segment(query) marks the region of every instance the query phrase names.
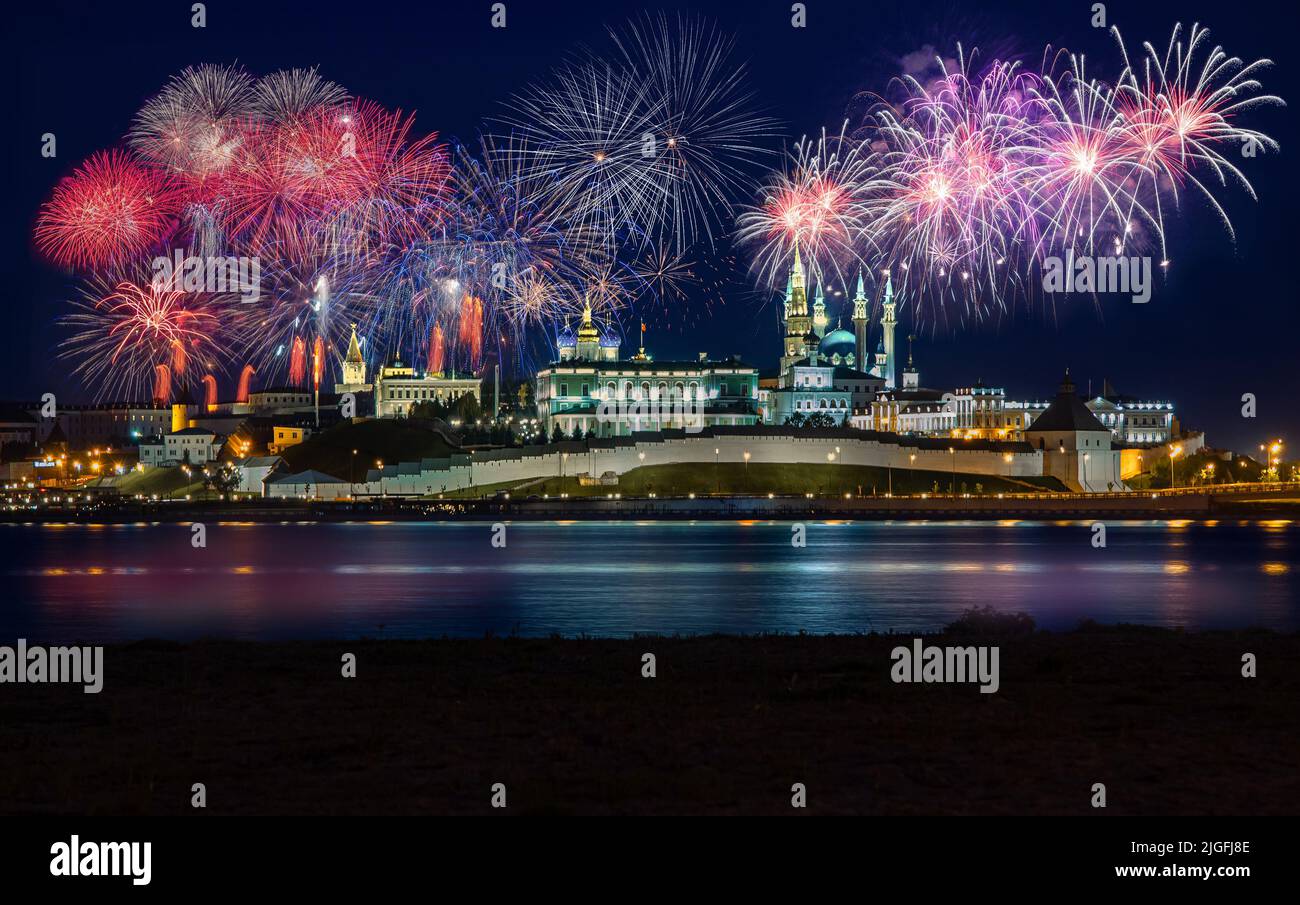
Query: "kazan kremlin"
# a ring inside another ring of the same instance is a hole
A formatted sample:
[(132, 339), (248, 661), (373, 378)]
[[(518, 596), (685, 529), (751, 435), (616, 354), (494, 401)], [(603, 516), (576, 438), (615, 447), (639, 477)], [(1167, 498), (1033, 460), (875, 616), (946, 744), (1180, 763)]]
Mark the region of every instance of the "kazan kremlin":
[[(205, 402), (60, 406), (52, 418), (36, 403), (0, 406), (0, 444), (33, 447), (33, 455), (6, 463), (8, 486), (68, 486), (71, 459), (111, 487), (113, 476), (153, 468), (221, 468), (237, 477), (227, 489), (249, 495), (327, 499), (370, 496), (417, 497), (565, 476), (616, 486), (618, 476), (641, 466), (698, 463), (840, 464), (997, 478), (1081, 493), (1126, 492), (1125, 480), (1167, 457), (1192, 453), (1203, 445), (1202, 435), (1182, 433), (1172, 403), (1118, 395), (1107, 382), (1100, 393), (1084, 398), (1066, 370), (1050, 399), (1018, 399), (980, 381), (951, 389), (925, 387), (910, 338), (897, 335), (897, 303), (889, 276), (877, 301), (868, 297), (861, 274), (850, 306), (832, 312), (820, 286), (813, 287), (810, 305), (806, 272), (796, 249), (783, 299), (783, 328), (777, 368), (764, 372), (738, 359), (657, 360), (644, 347), (624, 358), (618, 336), (597, 326), (588, 305), (575, 332), (567, 323), (557, 337), (558, 358), (540, 369), (529, 387), (502, 400), (496, 374), (423, 373), (392, 357), (371, 373), (354, 326), (333, 395), (299, 387), (250, 389), (239, 402), (218, 403), (212, 384)], [(525, 445), (457, 443), (455, 418), (442, 423), (453, 450), (445, 457), (399, 456), (397, 461), (353, 460), (335, 472), (292, 468), (283, 453), (342, 422), (425, 418), (421, 403), (451, 412), (471, 398), (482, 410), (521, 426)]]

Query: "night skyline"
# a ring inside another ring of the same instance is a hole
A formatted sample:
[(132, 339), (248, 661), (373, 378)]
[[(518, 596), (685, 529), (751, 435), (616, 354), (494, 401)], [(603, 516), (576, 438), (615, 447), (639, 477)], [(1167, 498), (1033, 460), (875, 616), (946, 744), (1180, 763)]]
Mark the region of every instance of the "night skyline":
[[(51, 353), (63, 333), (54, 321), (74, 292), (71, 279), (38, 257), (30, 237), (37, 210), (57, 182), (93, 151), (119, 142), (135, 110), (175, 71), (197, 62), (240, 63), (257, 73), (294, 66), (319, 66), (321, 74), (387, 106), (416, 112), (416, 130), (474, 144), (477, 131), (523, 83), (540, 77), (582, 45), (600, 46), (605, 32), (645, 9), (631, 4), (602, 5), (597, 12), (539, 9), (525, 3), (510, 6), (510, 26), (493, 31), (481, 9), (366, 11), (367, 30), (346, 28), (352, 8), (330, 5), (309, 20), (291, 23), (288, 12), (212, 8), (206, 30), (160, 6), (132, 21), (106, 13), (73, 13), (60, 4), (20, 21), (11, 68), (16, 93), (9, 167), (18, 177), (5, 265), (20, 304), (14, 307), (0, 374), (13, 398), (33, 398), (50, 389), (83, 402), (91, 393), (70, 381)], [(919, 330), (915, 353), (924, 385), (948, 386), (982, 382), (1006, 387), (1011, 398), (1049, 399), (1064, 367), (1069, 367), (1081, 390), (1099, 391), (1106, 378), (1119, 393), (1174, 401), (1187, 428), (1205, 430), (1212, 445), (1249, 451), (1268, 434), (1292, 435), (1300, 425), (1288, 398), (1297, 387), (1286, 346), (1300, 316), (1287, 304), (1287, 279), (1273, 264), (1286, 258), (1286, 213), (1294, 209), (1295, 189), (1284, 168), (1294, 128), (1286, 109), (1264, 109), (1249, 120), (1281, 142), (1282, 151), (1249, 161), (1258, 203), (1236, 189), (1220, 192), (1238, 235), (1234, 246), (1213, 211), (1191, 194), (1168, 227), (1172, 266), (1146, 306), (1104, 298), (1099, 313), (1090, 300), (1014, 306), (1005, 317), (972, 326)], [(857, 92), (881, 90), (908, 54), (963, 45), (1033, 63), (1046, 43), (1086, 52), (1093, 72), (1110, 69), (1116, 54), (1108, 33), (1088, 26), (1086, 6), (1073, 26), (1028, 4), (982, 13), (955, 12), (948, 6), (891, 5), (871, 14), (880, 27), (865, 35), (850, 11), (812, 6), (807, 30), (789, 29), (786, 4), (742, 8), (727, 4), (691, 5), (736, 38), (735, 59), (747, 61), (756, 103), (780, 122), (772, 151), (820, 128), (836, 129)], [(669, 317), (647, 318), (651, 351), (665, 360), (737, 354), (761, 368), (773, 367), (780, 337), (780, 287), (760, 293), (746, 271), (747, 256), (722, 243), (712, 264), (724, 282), (710, 303), (695, 302)], [(1290, 100), (1295, 79), (1277, 30), (1264, 17), (1234, 16), (1208, 5), (1110, 10), (1111, 21), (1131, 40), (1162, 41), (1174, 23), (1200, 21), (1232, 55), (1276, 60), (1264, 76), (1265, 90)], [(58, 135), (58, 158), (42, 159), (37, 138), (46, 131)], [(1241, 419), (1241, 395), (1250, 391), (1260, 401), (1257, 421)], [(905, 300), (899, 318), (903, 335), (914, 330)], [(637, 323), (623, 322), (625, 344), (630, 345)], [(438, 35), (433, 50), (418, 50), (425, 35)], [(843, 299), (831, 297), (833, 319)], [(112, 79), (95, 77), (111, 66)]]
[[(0, 813), (20, 817), (6, 878), (49, 885), (272, 888), (429, 879), (432, 849), (385, 816), (868, 816), (869, 863), (881, 878), (1033, 890), (1144, 877), (1213, 880), (1281, 877), (1281, 824), (1250, 819), (1300, 812), (1300, 452), (1294, 287), (1296, 22), (1258, 3), (999, 0), (465, 0), (449, 3), (48, 2), (10, 14), (6, 50), (9, 197), (0, 265), (8, 293), (0, 366)], [(315, 819), (284, 835), (251, 820), (213, 832), (202, 816), (374, 816), (363, 839)], [(942, 817), (1053, 816), (1050, 832), (1031, 822), (950, 833)], [(932, 816), (922, 843), (880, 821)], [(151, 816), (190, 816), (159, 835)]]

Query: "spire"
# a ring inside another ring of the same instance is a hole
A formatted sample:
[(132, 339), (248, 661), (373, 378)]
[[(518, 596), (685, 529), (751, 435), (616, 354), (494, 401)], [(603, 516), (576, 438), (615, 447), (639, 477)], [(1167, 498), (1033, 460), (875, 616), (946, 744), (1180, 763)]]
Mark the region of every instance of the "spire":
[(1067, 367), (1061, 384), (1059, 385), (1058, 392), (1060, 396), (1073, 396), (1075, 393), (1075, 386), (1070, 375), (1069, 368)]
[(885, 289), (884, 302), (887, 305), (892, 304), (893, 298), (892, 279), (892, 275), (887, 272), (886, 277), (887, 280)]
[(907, 366), (908, 370), (914, 370), (912, 348), (912, 344), (914, 339), (914, 335), (908, 335), (908, 364)]
[(862, 272), (860, 269), (857, 283), (857, 287), (855, 295), (855, 300), (865, 300), (865, 294), (864, 277)]
[(805, 289), (805, 280), (801, 260), (798, 238), (796, 238), (794, 249), (795, 254), (792, 272), (792, 289)]
[(354, 321), (351, 325), (351, 334), (345, 361), (349, 363), (360, 363), (364, 361), (360, 350), (357, 332), (357, 325)]
[(815, 301), (819, 303), (823, 303), (825, 298), (819, 279), (815, 289)]

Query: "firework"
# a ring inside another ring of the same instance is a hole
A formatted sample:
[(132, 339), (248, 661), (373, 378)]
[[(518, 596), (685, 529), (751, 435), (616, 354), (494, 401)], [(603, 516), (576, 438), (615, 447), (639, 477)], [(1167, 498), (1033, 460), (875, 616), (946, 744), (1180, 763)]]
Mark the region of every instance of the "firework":
[(565, 220), (598, 236), (609, 246), (668, 243), (680, 251), (703, 234), (711, 240), (716, 216), (726, 211), (743, 173), (762, 152), (755, 141), (772, 130), (772, 121), (751, 111), (744, 67), (730, 62), (731, 46), (714, 28), (696, 20), (646, 19), (612, 35), (618, 53), (613, 62), (590, 55), (557, 69), (548, 81), (532, 85), (514, 97), (503, 120), (522, 141), (519, 148), (531, 167), (550, 182), (556, 206), (568, 212)]
[(147, 103), (135, 117), (128, 139), (132, 147), (147, 159), (201, 183), (222, 172), (235, 158), (241, 143), (243, 128), (251, 113), (253, 78), (239, 66), (203, 65), (186, 69), (171, 79), (161, 92)]
[(797, 244), (813, 273), (846, 284), (862, 265), (862, 245), (871, 241), (868, 231), (886, 194), (897, 188), (884, 173), (881, 163), (866, 144), (853, 138), (842, 128), (838, 134), (822, 133), (816, 141), (801, 138), (789, 156), (787, 169), (772, 176), (759, 205), (743, 212), (737, 220), (738, 240), (758, 247), (752, 265), (761, 280), (775, 285), (782, 282)]
[(271, 73), (258, 80), (252, 91), (250, 107), (256, 116), (278, 123), (291, 122), (307, 115), (316, 115), (319, 111), (341, 107), (350, 99), (347, 91), (336, 83), (323, 79), (314, 68), (283, 70)]
[[(1113, 84), (1087, 77), (1081, 57), (1060, 53), (1036, 73), (998, 59), (976, 73), (974, 59), (959, 48), (954, 68), (939, 61), (940, 77), (926, 84), (910, 77), (896, 80), (898, 98), (873, 105), (861, 130), (839, 139), (836, 159), (797, 148), (790, 172), (774, 176), (761, 205), (740, 217), (741, 237), (754, 248), (754, 268), (768, 285), (780, 285), (793, 242), (798, 241), (815, 270), (857, 256), (892, 274), (896, 287), (915, 304), (961, 305), (962, 317), (980, 318), (1013, 296), (1033, 296), (1031, 288), (1047, 257), (1078, 253), (1128, 254), (1155, 247), (1166, 261), (1165, 216), (1177, 206), (1182, 186), (1194, 185), (1228, 224), (1225, 212), (1198, 171), (1207, 171), (1220, 186), (1234, 180), (1250, 192), (1249, 182), (1226, 154), (1248, 146), (1259, 152), (1278, 148), (1270, 138), (1237, 122), (1243, 111), (1281, 100), (1259, 94), (1256, 74), (1268, 61), (1245, 64), (1216, 47), (1202, 55), (1206, 32), (1194, 25), (1185, 43), (1178, 28), (1163, 55), (1146, 44), (1142, 65), (1134, 67), (1120, 41), (1126, 68)], [(845, 166), (857, 160), (866, 178), (853, 178), (819, 163), (827, 158)], [(810, 201), (829, 188), (824, 205)]]
[(650, 212), (659, 216), (641, 225), (643, 233), (672, 245), (678, 254), (701, 234), (712, 244), (717, 216), (730, 212), (733, 197), (751, 176), (752, 165), (765, 151), (757, 144), (775, 132), (775, 121), (753, 111), (753, 95), (743, 88), (749, 76), (744, 65), (732, 63), (733, 42), (704, 20), (679, 16), (674, 24), (666, 16), (646, 17), (621, 32), (611, 32), (627, 70), (643, 78), (647, 84), (645, 124), (649, 130), (640, 137), (642, 164), (653, 169), (665, 202)]
[(1122, 118), (1121, 139), (1126, 143), (1125, 153), (1153, 177), (1152, 190), (1167, 189), (1176, 200), (1179, 187), (1191, 183), (1219, 215), (1230, 234), (1233, 229), (1225, 211), (1195, 170), (1200, 167), (1208, 169), (1222, 186), (1232, 178), (1254, 199), (1253, 186), (1227, 154), (1260, 153), (1281, 149), (1274, 139), (1237, 121), (1241, 115), (1259, 106), (1285, 105), (1279, 96), (1256, 94), (1262, 87), (1256, 75), (1273, 64), (1263, 59), (1247, 64), (1239, 57), (1231, 57), (1217, 44), (1202, 57), (1198, 53), (1206, 43), (1210, 31), (1194, 23), (1184, 42), (1182, 25), (1175, 26), (1163, 55), (1147, 42), (1140, 68), (1132, 65), (1117, 28), (1112, 30), (1127, 65), (1118, 81), (1117, 106)]
[(339, 213), (350, 223), (354, 234), (369, 238), (376, 244), (414, 241), (427, 235), (430, 218), (436, 218), (441, 211), (450, 171), (445, 147), (438, 144), (436, 132), (415, 140), (410, 137), (414, 116), (404, 116), (400, 110), (390, 112), (371, 102), (360, 102), (341, 116), (342, 124), (348, 130), (342, 138), (344, 166), (338, 171), (344, 200)]
[(224, 313), (234, 297), (184, 293), (141, 281), (124, 281), (113, 284), (94, 284), (63, 320), (74, 332), (62, 345), (62, 355), (78, 362), (73, 372), (97, 387), (98, 397), (138, 399), (147, 387), (168, 390), (166, 395), (153, 397), (167, 401), (170, 387), (177, 381), (199, 383), (203, 374), (219, 370), (225, 353), (219, 344)]
[(85, 164), (57, 186), (50, 201), (42, 207), (35, 231), (35, 241), (41, 252), (55, 262), (65, 267), (108, 268), (126, 263), (130, 258), (146, 253), (169, 231), (180, 211), (181, 195), (177, 183), (163, 172), (140, 164), (122, 151), (110, 151), (93, 155)]

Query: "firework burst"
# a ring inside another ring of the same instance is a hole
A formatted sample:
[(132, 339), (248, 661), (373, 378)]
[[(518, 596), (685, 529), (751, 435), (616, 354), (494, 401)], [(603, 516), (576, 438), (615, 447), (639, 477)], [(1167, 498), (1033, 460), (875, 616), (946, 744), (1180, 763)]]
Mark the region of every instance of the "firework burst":
[(95, 282), (63, 322), (74, 332), (62, 345), (61, 355), (78, 363), (73, 372), (97, 388), (97, 398), (142, 399), (146, 392), (154, 392), (153, 398), (167, 401), (174, 384), (198, 384), (203, 375), (220, 369), (225, 350), (220, 346), (223, 318), (235, 297), (182, 293), (146, 281)]
[(63, 267), (113, 268), (149, 251), (173, 226), (181, 208), (182, 192), (176, 181), (163, 172), (137, 162), (125, 153), (117, 150), (94, 154), (84, 165), (57, 186), (50, 201), (42, 207), (34, 233), (38, 250)]

